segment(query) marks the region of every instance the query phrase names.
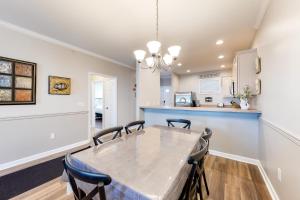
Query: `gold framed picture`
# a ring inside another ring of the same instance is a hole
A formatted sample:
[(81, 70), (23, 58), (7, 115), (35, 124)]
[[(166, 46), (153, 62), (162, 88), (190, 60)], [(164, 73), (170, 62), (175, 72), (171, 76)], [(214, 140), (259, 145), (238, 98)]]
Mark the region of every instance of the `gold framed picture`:
[(71, 79), (69, 78), (54, 76), (49, 76), (48, 79), (48, 93), (52, 95), (70, 95), (71, 93)]

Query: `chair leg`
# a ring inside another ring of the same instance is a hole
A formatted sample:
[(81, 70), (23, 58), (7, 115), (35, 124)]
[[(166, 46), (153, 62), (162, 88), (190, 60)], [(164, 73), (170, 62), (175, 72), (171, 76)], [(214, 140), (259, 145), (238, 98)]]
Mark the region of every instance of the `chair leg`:
[(206, 179), (205, 170), (203, 169), (202, 177), (203, 175), (203, 177), (206, 190), (207, 197), (208, 195), (209, 197), (209, 192), (208, 185)]
[(199, 186), (198, 191), (200, 196), (200, 200), (203, 200), (202, 185), (202, 179), (200, 175), (199, 178)]
[(206, 170), (203, 170), (203, 174), (202, 174), (204, 181), (206, 189), (207, 194), (209, 197), (209, 190), (206, 178), (205, 171)]
[(104, 187), (99, 187), (99, 194), (100, 200), (106, 200), (105, 190)]

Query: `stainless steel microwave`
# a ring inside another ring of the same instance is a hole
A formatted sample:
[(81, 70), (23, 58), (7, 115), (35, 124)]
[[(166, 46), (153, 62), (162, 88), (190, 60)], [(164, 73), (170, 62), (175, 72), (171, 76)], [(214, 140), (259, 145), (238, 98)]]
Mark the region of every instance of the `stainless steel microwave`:
[(180, 107), (181, 106), (186, 107), (191, 106), (189, 107), (193, 106), (193, 101), (195, 98), (195, 94), (192, 92), (176, 92), (175, 95), (174, 99), (175, 105), (176, 106)]

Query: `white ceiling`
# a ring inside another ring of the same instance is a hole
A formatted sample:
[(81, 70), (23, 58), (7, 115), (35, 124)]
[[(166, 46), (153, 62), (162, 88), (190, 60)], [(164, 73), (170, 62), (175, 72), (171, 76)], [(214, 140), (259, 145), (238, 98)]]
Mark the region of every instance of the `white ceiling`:
[[(145, 49), (147, 41), (154, 39), (155, 33), (155, 0), (30, 0), (22, 1), (18, 0), (0, 0), (0, 20), (5, 21), (30, 30), (76, 46), (133, 67), (135, 66), (135, 60), (132, 52), (136, 49)], [(226, 64), (229, 68), (235, 51), (250, 48), (256, 29), (259, 24), (264, 12), (264, 0), (159, 0), (160, 10), (160, 28), (159, 38), (165, 48), (173, 44), (182, 45), (182, 51), (179, 60), (184, 65), (176, 70), (177, 73), (185, 73), (186, 69), (190, 69), (195, 72), (219, 69), (221, 64)], [(224, 45), (217, 47), (215, 43), (217, 39), (224, 39)], [(217, 56), (222, 53), (225, 57), (222, 61), (218, 60)]]

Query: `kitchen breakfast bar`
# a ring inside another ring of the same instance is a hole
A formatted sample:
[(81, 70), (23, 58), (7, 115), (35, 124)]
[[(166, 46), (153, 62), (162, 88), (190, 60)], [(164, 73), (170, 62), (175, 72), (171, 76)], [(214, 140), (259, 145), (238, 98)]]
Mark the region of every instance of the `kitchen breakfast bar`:
[(209, 106), (193, 107), (176, 107), (154, 106), (141, 106), (139, 112), (141, 118), (145, 119), (146, 123), (146, 126), (157, 125), (166, 125), (166, 119), (171, 118), (181, 118), (190, 120), (192, 124), (191, 127), (192, 130), (204, 130), (205, 126), (210, 128), (214, 131), (214, 136), (211, 141), (211, 153), (220, 154), (230, 154), (237, 155), (249, 158), (257, 158), (258, 154), (259, 123), (261, 112), (254, 110), (242, 110), (238, 108), (221, 108)]

